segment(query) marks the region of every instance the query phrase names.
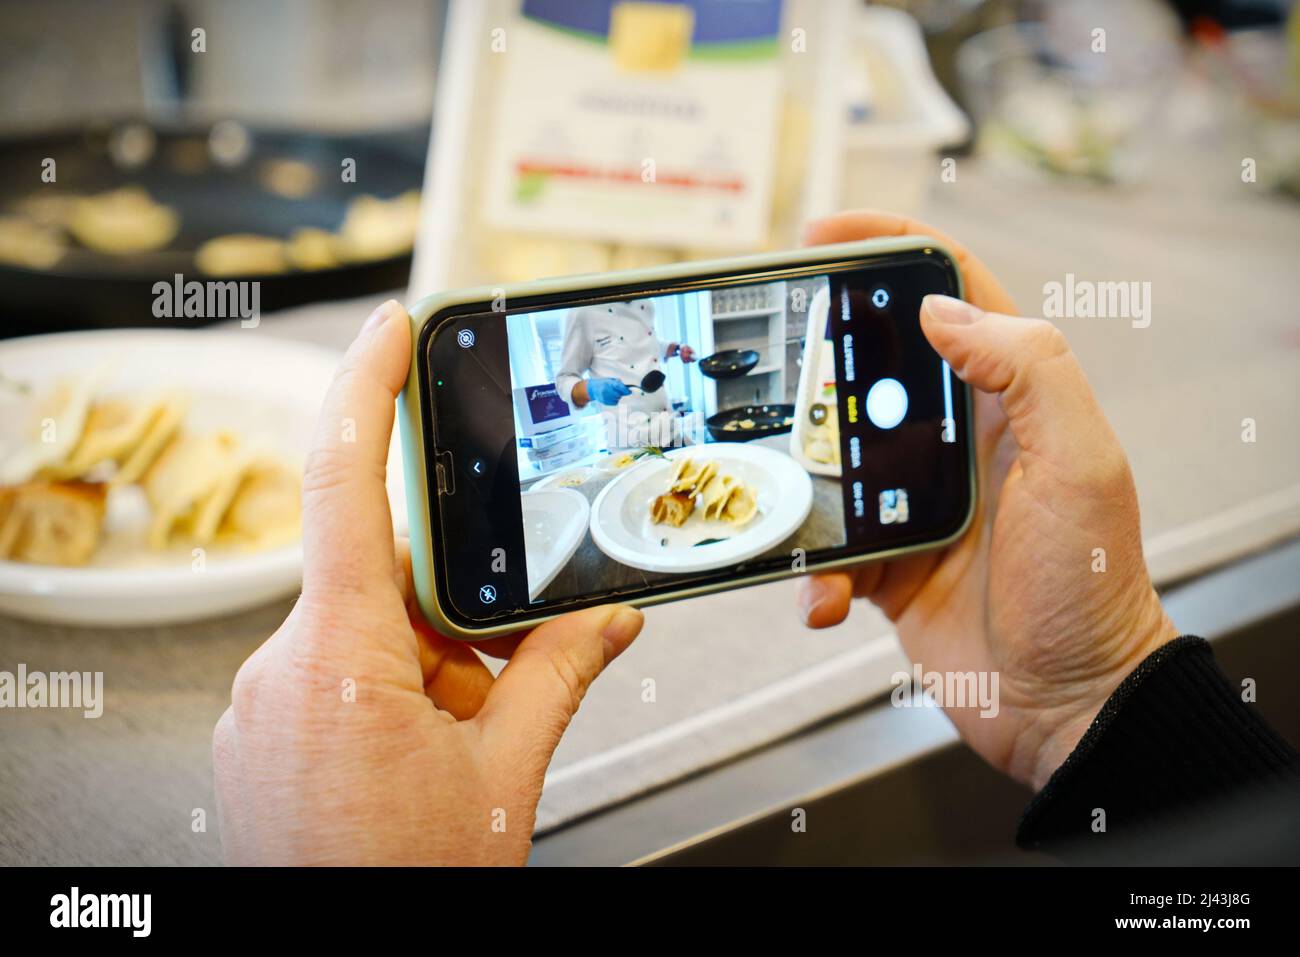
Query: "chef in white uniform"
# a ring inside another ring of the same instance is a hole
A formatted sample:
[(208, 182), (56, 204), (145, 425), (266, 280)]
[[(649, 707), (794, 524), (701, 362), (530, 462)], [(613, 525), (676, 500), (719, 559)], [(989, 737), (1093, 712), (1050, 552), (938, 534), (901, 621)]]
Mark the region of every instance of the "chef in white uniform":
[(557, 393), (577, 410), (597, 402), (605, 425), (608, 449), (612, 450), (654, 445), (681, 445), (680, 425), (672, 411), (665, 387), (646, 395), (628, 386), (638, 386), (647, 373), (659, 370), (669, 358), (680, 357), (686, 364), (695, 360), (693, 348), (673, 342), (664, 347), (654, 333), (654, 305), (649, 299), (574, 308), (567, 316), (560, 366), (556, 380)]

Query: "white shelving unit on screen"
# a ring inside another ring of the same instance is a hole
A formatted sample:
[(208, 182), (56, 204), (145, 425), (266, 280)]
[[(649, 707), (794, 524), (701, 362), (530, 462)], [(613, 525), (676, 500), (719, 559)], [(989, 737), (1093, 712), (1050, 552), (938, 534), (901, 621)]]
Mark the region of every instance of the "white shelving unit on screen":
[(709, 293), (711, 340), (707, 345), (713, 353), (733, 349), (755, 349), (760, 356), (758, 365), (745, 376), (729, 379), (706, 379), (705, 395), (706, 415), (712, 415), (720, 409), (746, 405), (759, 405), (784, 401), (786, 390), (785, 348), (786, 344), (786, 283), (777, 282)]

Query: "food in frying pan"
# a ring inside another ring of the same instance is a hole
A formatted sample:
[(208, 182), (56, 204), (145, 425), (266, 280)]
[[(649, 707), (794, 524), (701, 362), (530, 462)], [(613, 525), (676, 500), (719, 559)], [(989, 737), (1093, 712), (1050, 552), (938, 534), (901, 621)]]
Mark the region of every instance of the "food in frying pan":
[(289, 199), (299, 199), (311, 193), (317, 186), (319, 179), (317, 172), (310, 164), (295, 158), (274, 157), (268, 159), (261, 164), (258, 178), (263, 187), (271, 192)]
[(330, 269), (340, 264), (338, 236), (328, 231), (309, 227), (297, 230), (291, 235), (286, 247), (286, 254), (293, 267), (305, 271)]
[[(171, 207), (155, 201), (147, 190), (133, 184), (88, 197), (62, 193), (32, 193), (12, 205), (12, 214), (0, 215), (0, 263), (40, 270), (52, 269), (63, 259), (73, 239), (88, 249), (118, 257), (164, 249), (177, 236), (181, 216)], [(295, 230), (287, 239), (250, 233), (226, 234), (204, 241), (194, 253), (198, 270), (210, 276), (273, 275), (295, 270), (312, 271), (331, 269), (349, 262), (368, 262), (408, 253), (413, 246), (418, 223), (420, 192), (414, 189), (388, 200), (367, 194), (353, 199), (337, 232), (310, 226)], [(302, 161), (277, 160), (264, 167), (263, 186), (292, 199), (315, 187), (315, 172)]]
[(161, 249), (174, 238), (179, 227), (179, 216), (171, 207), (155, 202), (147, 191), (137, 186), (127, 186), (90, 196), (50, 192), (34, 192), (13, 204), (14, 215), (0, 216), (0, 262), (43, 270), (52, 268), (59, 263), (70, 246), (70, 237), (88, 249), (114, 256), (121, 256)]
[(299, 481), (296, 471), (274, 456), (250, 450), (232, 432), (190, 433), (182, 428), (189, 400), (175, 393), (137, 401), (123, 397), (92, 399), (100, 371), (58, 385), (46, 396), (6, 395), (6, 420), (26, 421), (0, 447), (0, 558), (56, 565), (79, 565), (91, 560), (103, 534), (108, 498), (137, 483), (148, 506), (147, 528), (140, 522), (146, 547), (160, 551), (174, 544), (223, 545), (257, 550), (287, 544), (299, 535)]
[(709, 416), (706, 420), (707, 429), (714, 441), (743, 442), (764, 438), (789, 431), (793, 423), (794, 406), (790, 404), (770, 403), (759, 406), (744, 406), (725, 409)]
[(36, 270), (50, 269), (60, 261), (67, 249), (67, 244), (59, 229), (16, 216), (0, 216), (0, 262)]
[(106, 508), (107, 485), (82, 481), (54, 482), (38, 480), (11, 487), (0, 487), (0, 558), (40, 564), (74, 566), (86, 564), (101, 538)]
[(154, 201), (146, 190), (137, 186), (127, 186), (96, 195), (75, 200), (68, 229), (83, 246), (111, 255), (126, 255), (159, 249), (171, 242), (179, 229), (180, 217), (173, 208)]
[(340, 244), (346, 258), (353, 261), (365, 261), (382, 259), (401, 254), (412, 248), (418, 226), (420, 192), (412, 189), (388, 201), (369, 195), (359, 196), (350, 203), (339, 231)]
[(352, 201), (338, 233), (312, 227), (297, 229), (287, 241), (272, 237), (250, 234), (233, 234), (209, 240), (200, 246), (195, 257), (200, 271), (213, 276), (264, 275), (283, 273), (291, 268), (306, 271), (329, 269), (348, 261), (366, 261), (383, 259), (409, 251), (413, 245), (418, 221), (419, 191), (410, 191), (389, 201), (365, 194)]
[(738, 527), (747, 524), (757, 514), (758, 500), (756, 491), (736, 476), (721, 472), (716, 462), (684, 458), (679, 460), (670, 477), (668, 491), (656, 497), (651, 504), (651, 521), (656, 524), (667, 524), (680, 527), (697, 509), (705, 521), (722, 521)]
[(42, 226), (60, 229), (66, 229), (71, 221), (77, 203), (82, 197), (72, 194), (38, 191), (28, 195), (15, 204), (15, 211), (19, 216), (36, 224)]
[(203, 243), (195, 253), (196, 264), (203, 273), (215, 276), (263, 275), (283, 273), (289, 267), (285, 241), (276, 238), (252, 234), (231, 234), (214, 238)]
[(712, 379), (730, 379), (746, 375), (758, 365), (761, 353), (754, 349), (726, 349), (699, 360), (699, 368), (702, 374)]

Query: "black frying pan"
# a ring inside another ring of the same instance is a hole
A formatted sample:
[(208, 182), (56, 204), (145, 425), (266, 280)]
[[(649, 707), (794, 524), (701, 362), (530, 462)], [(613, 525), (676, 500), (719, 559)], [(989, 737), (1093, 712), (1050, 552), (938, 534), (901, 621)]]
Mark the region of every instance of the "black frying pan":
[[(255, 233), (284, 238), (301, 226), (337, 230), (350, 200), (365, 193), (386, 199), (421, 186), (428, 127), (380, 136), (340, 136), (248, 129), (252, 147), (244, 161), (228, 169), (212, 161), (192, 162), (207, 152), (208, 128), (153, 130), (157, 141), (150, 160), (135, 170), (121, 169), (109, 152), (111, 129), (57, 133), (28, 138), (0, 140), (0, 215), (11, 214), (16, 203), (33, 194), (93, 194), (132, 184), (144, 187), (155, 201), (172, 206), (180, 215), (180, 231), (165, 249), (121, 257), (73, 246), (53, 268), (44, 272), (0, 262), (0, 337), (77, 329), (128, 326), (195, 326), (205, 319), (158, 319), (152, 315), (153, 284), (181, 272), (185, 279), (260, 280), (260, 307), (263, 312), (316, 301), (356, 297), (403, 287), (409, 279), (410, 253), (374, 261), (345, 264), (322, 270), (289, 272), (266, 276), (204, 277), (194, 265), (193, 252), (205, 240), (229, 233)], [(317, 173), (313, 190), (297, 199), (281, 195), (265, 187), (266, 163), (280, 159), (300, 160)], [(57, 182), (43, 184), (39, 176), (45, 156), (57, 160)], [(342, 159), (356, 160), (356, 183), (342, 182)]]
[(717, 352), (699, 361), (700, 370), (705, 376), (715, 379), (729, 379), (746, 375), (757, 366), (760, 356), (758, 351), (751, 349), (729, 349)]
[(740, 442), (790, 432), (793, 424), (794, 408), (793, 404), (774, 403), (760, 406), (746, 406), (723, 410), (707, 418), (706, 426), (714, 441), (727, 442)]

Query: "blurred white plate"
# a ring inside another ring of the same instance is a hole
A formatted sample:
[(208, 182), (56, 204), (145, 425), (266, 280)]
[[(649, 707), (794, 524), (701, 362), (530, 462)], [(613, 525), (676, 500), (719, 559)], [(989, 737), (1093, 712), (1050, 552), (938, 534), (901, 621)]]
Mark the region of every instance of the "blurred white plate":
[[(60, 380), (111, 363), (96, 395), (144, 396), (155, 390), (175, 387), (189, 395), (192, 404), (184, 426), (197, 432), (226, 427), (240, 436), (242, 445), (269, 449), (298, 464), (306, 454), (321, 402), (340, 355), (334, 351), (271, 337), (263, 328), (231, 331), (119, 330), (57, 334), (0, 341), (0, 375), (43, 392)], [(302, 563), (300, 543), (257, 554), (212, 548), (205, 553), (202, 570), (194, 570), (189, 545), (154, 553), (132, 537), (142, 533), (132, 525), (145, 505), (138, 489), (124, 489), (110, 497), (109, 524), (118, 529), (108, 534), (89, 565), (69, 569), (0, 560), (0, 613), (45, 621), (108, 627), (176, 622), (239, 611), (291, 593), (300, 586)]]
[(588, 466), (579, 466), (555, 473), (540, 480), (533, 485), (530, 491), (538, 491), (553, 488), (574, 488), (584, 483), (597, 474), (597, 470)]
[(525, 545), (525, 553), (530, 599), (535, 599), (552, 581), (577, 550), (588, 528), (590, 507), (583, 494), (567, 488), (552, 488), (521, 494)]
[(622, 472), (634, 466), (644, 460), (645, 456), (634, 459), (631, 452), (614, 452), (602, 456), (593, 463), (593, 467), (600, 472), (609, 473), (617, 473)]
[[(616, 478), (600, 492), (592, 506), (591, 531), (594, 542), (608, 557), (641, 570), (674, 573), (698, 572), (739, 564), (779, 544), (803, 524), (811, 510), (814, 489), (808, 473), (788, 455), (758, 445), (738, 443), (717, 443), (668, 451), (667, 461), (647, 459), (634, 470)], [(717, 520), (705, 521), (697, 508), (681, 528), (654, 524), (650, 517), (650, 502), (666, 491), (674, 464), (682, 456), (715, 461), (721, 471), (731, 473), (754, 488), (758, 496), (758, 514), (739, 530)], [(695, 544), (710, 539), (721, 539), (707, 544)]]

